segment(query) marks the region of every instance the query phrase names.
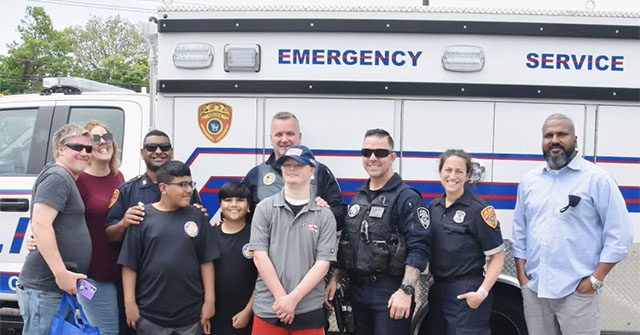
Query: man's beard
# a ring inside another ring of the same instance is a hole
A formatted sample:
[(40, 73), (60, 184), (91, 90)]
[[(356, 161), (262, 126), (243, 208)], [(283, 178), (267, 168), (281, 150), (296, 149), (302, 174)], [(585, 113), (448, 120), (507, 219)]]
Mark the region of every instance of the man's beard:
[(543, 154), (546, 161), (551, 169), (559, 169), (567, 165), (575, 156), (577, 152), (575, 146), (570, 147), (566, 149), (564, 149), (562, 154), (557, 156), (551, 156), (550, 153), (551, 149), (558, 148), (558, 147), (562, 148), (562, 146), (553, 146), (547, 151), (543, 151)]

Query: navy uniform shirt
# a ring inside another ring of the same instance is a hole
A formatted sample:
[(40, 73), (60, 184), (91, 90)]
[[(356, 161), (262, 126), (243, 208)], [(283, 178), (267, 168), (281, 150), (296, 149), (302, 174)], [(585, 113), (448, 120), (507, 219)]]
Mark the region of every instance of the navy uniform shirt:
[[(335, 178), (327, 166), (319, 162), (315, 175), (319, 179), (315, 181), (317, 188), (317, 194), (328, 203), (337, 223), (338, 230), (342, 229), (343, 221), (346, 214), (346, 206), (339, 186)], [(251, 212), (249, 214), (251, 217), (255, 207), (259, 201), (257, 189), (259, 184), (264, 182), (259, 174), (259, 165), (249, 171), (242, 181), (250, 189), (252, 196)], [(281, 177), (282, 174), (281, 170), (277, 167), (274, 153), (271, 154), (265, 163), (272, 167)]]
[(434, 275), (440, 277), (451, 277), (478, 274), (482, 274), (486, 256), (492, 255), (504, 250), (503, 242), (500, 228), (494, 209), (483, 200), (475, 196), (469, 188), (465, 187), (464, 194), (446, 209), (445, 204), (445, 194), (433, 200), (429, 206), (431, 215), (432, 237), (432, 254), (430, 266), (430, 272)]
[[(127, 209), (141, 202), (146, 205), (159, 201), (161, 196), (158, 185), (152, 182), (146, 173), (131, 179), (120, 186), (115, 190), (111, 200), (109, 212), (105, 221), (105, 226), (110, 226), (119, 222), (124, 216)], [(190, 203), (201, 203), (200, 197), (194, 188)]]
[[(419, 193), (412, 189), (407, 189), (399, 194), (391, 209), (391, 223), (397, 227), (399, 232), (405, 237), (407, 252), (405, 263), (424, 272), (430, 257), (430, 251), (431, 231), (428, 220), (420, 221), (418, 208), (424, 208), (425, 204)], [(380, 193), (392, 191), (403, 183), (402, 179), (396, 172), (392, 177), (381, 189), (373, 191), (369, 190), (369, 181), (358, 189), (361, 192), (366, 192), (369, 202), (370, 202)]]

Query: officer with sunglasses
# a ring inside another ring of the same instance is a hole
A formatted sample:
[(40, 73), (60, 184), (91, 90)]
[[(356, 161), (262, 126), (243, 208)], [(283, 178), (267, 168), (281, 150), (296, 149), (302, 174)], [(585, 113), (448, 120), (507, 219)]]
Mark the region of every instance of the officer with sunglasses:
[[(426, 267), (430, 252), (430, 217), (419, 192), (405, 184), (399, 175), (393, 171), (392, 165), (397, 155), (393, 151), (393, 140), (389, 133), (382, 129), (371, 129), (366, 132), (362, 152), (362, 160), (363, 166), (370, 178), (366, 183), (358, 189), (349, 206), (338, 249), (338, 265), (341, 274), (349, 274), (352, 291), (351, 301), (356, 330), (356, 334), (409, 334), (412, 314), (415, 307), (414, 294), (419, 275)], [(331, 290), (335, 289), (335, 277), (329, 285)]]
[[(156, 202), (162, 197), (157, 183), (156, 174), (162, 166), (173, 159), (173, 149), (168, 135), (161, 130), (152, 130), (145, 135), (143, 142), (143, 148), (139, 151), (146, 166), (146, 173), (135, 177), (123, 184), (115, 190), (110, 203), (110, 208), (105, 222), (107, 238), (117, 245), (119, 250), (128, 226), (139, 224), (144, 218), (144, 205)], [(126, 326), (126, 319), (121, 318), (124, 314), (123, 307), (119, 301), (121, 311), (120, 334), (135, 334), (134, 330)], [(191, 204), (202, 204), (197, 191), (194, 187), (191, 199)]]

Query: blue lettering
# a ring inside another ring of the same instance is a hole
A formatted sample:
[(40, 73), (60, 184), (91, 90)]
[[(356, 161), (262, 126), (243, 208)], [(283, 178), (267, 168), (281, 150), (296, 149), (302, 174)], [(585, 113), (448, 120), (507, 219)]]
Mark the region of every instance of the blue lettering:
[(569, 59), (569, 55), (565, 54), (557, 54), (556, 59), (556, 69), (560, 69), (562, 67), (561, 66), (565, 69), (570, 69), (569, 64), (568, 66)]
[(402, 51), (394, 51), (391, 58), (393, 64), (397, 66), (401, 66), (405, 64), (407, 62), (404, 60), (398, 60), (399, 57), (397, 56), (405, 56), (405, 53)]
[(595, 65), (598, 70), (604, 71), (608, 69), (609, 67), (606, 63), (603, 65), (601, 65), (600, 61), (603, 60), (608, 61), (608, 57), (604, 55), (599, 55), (595, 60)]
[(325, 63), (323, 59), (324, 57), (324, 50), (322, 50), (314, 49), (312, 52), (312, 64), (323, 64)]
[(623, 62), (624, 56), (612, 56), (611, 59), (611, 71), (624, 71), (622, 65), (623, 67)]
[(309, 55), (309, 51), (308, 49), (302, 50), (298, 49), (294, 49), (293, 52), (293, 64), (309, 64), (309, 59), (310, 59)]
[(375, 53), (375, 65), (383, 64), (386, 66), (390, 65), (389, 64), (389, 51), (387, 50), (385, 50), (383, 54), (380, 50), (376, 50)]
[(575, 69), (580, 70), (582, 67), (583, 66), (586, 55), (581, 55), (578, 62), (577, 56), (574, 54), (570, 55), (574, 65), (574, 67)]
[(416, 52), (415, 55), (412, 51), (408, 51), (408, 53), (411, 59), (413, 68), (414, 67), (418, 65), (417, 64), (419, 58), (423, 52), (421, 51)]
[(342, 57), (343, 63), (346, 65), (353, 65), (357, 63), (357, 52), (354, 50), (347, 50), (343, 53)]
[(290, 60), (289, 59), (291, 50), (289, 49), (279, 49), (278, 52), (278, 63), (281, 64), (291, 64)]
[(588, 60), (587, 64), (588, 70), (592, 70), (593, 68), (593, 57), (592, 55), (588, 55)]
[(553, 63), (553, 54), (542, 54), (541, 57), (541, 64), (540, 68), (551, 69), (553, 69), (553, 65), (550, 63)]
[(333, 61), (335, 61), (336, 65), (340, 65), (340, 51), (338, 50), (332, 49), (334, 50), (327, 50), (327, 63), (328, 65), (332, 64)]
[(533, 69), (538, 67), (539, 65), (538, 56), (539, 58), (538, 54), (534, 53), (528, 53), (526, 57), (528, 62), (526, 64), (527, 67)]
[(372, 60), (372, 56), (370, 55), (374, 52), (371, 50), (361, 50), (360, 53), (360, 65), (373, 65)]

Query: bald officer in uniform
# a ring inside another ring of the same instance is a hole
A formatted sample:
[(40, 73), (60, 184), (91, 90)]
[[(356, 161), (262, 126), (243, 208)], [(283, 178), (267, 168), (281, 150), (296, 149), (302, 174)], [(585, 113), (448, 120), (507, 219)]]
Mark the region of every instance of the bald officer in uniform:
[[(254, 212), (255, 206), (262, 200), (279, 192), (284, 186), (281, 169), (277, 166), (276, 162), (288, 148), (301, 143), (302, 136), (298, 119), (294, 114), (287, 112), (279, 112), (272, 117), (270, 139), (273, 147), (273, 151), (267, 160), (249, 171), (242, 181), (250, 189), (252, 196), (252, 206), (250, 214)], [(329, 208), (332, 212), (340, 230), (346, 211), (346, 206), (339, 186), (334, 176), (327, 166), (319, 162), (312, 179), (312, 191), (316, 196), (316, 203), (320, 206)]]
[[(393, 151), (393, 140), (389, 133), (382, 129), (371, 129), (366, 132), (362, 152), (362, 164), (370, 179), (358, 189), (349, 207), (338, 250), (338, 267), (349, 275), (352, 286), (352, 295), (351, 299), (357, 335), (388, 335), (408, 335), (410, 331), (411, 319), (415, 306), (414, 293), (420, 272), (426, 268), (430, 250), (430, 218), (419, 192), (405, 184), (397, 173), (394, 173), (392, 165), (397, 155)], [(330, 287), (335, 286), (335, 277), (331, 282)]]

